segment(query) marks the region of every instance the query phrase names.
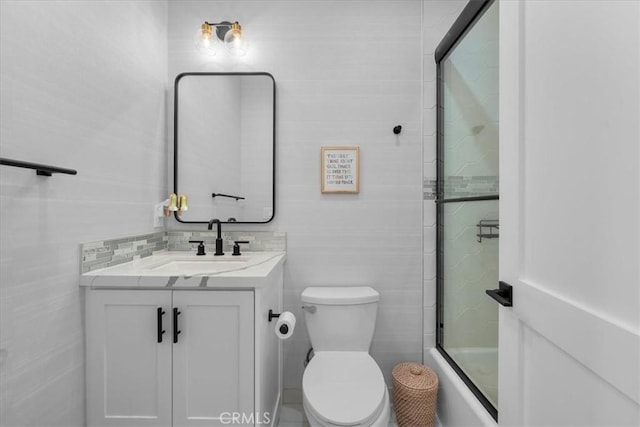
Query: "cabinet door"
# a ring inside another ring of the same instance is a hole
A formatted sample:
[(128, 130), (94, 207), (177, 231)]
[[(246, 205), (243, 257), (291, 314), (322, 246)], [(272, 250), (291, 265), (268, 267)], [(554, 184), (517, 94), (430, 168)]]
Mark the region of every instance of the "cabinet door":
[[(170, 315), (171, 291), (146, 291), (92, 290), (87, 292), (87, 417), (89, 426), (119, 426), (130, 425), (159, 427), (171, 425), (171, 332)], [(158, 307), (165, 311), (163, 318), (164, 333), (161, 344), (158, 341)]]
[(178, 342), (173, 344), (173, 382), (174, 386), (173, 403), (173, 426), (178, 427), (185, 426), (240, 425), (254, 425), (254, 307), (253, 292), (246, 291), (173, 291), (173, 307), (180, 311), (177, 324), (180, 331)]

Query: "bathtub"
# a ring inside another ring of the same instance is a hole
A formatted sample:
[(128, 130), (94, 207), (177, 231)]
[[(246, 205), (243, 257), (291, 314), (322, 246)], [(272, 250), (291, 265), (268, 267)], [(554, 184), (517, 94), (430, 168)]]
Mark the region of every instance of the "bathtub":
[(441, 355), (437, 349), (433, 348), (424, 353), (424, 363), (437, 373), (439, 381), (439, 385), (437, 407), (437, 413), (439, 424), (443, 427), (466, 426), (477, 426), (496, 427), (497, 423), (491, 416)]

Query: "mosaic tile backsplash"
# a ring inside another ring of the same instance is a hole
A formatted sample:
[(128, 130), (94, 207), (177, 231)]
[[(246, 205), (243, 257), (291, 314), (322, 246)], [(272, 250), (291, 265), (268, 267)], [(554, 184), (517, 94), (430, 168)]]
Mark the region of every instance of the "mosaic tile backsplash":
[[(163, 250), (176, 251), (196, 251), (198, 243), (189, 243), (189, 240), (203, 240), (207, 251), (213, 253), (215, 248), (216, 231), (210, 231), (168, 231), (115, 239), (92, 242), (81, 244), (81, 272), (83, 273), (128, 262), (134, 259), (149, 257), (155, 252)], [(234, 241), (246, 241), (250, 243), (241, 245), (241, 250), (252, 251), (286, 251), (286, 233), (269, 231), (254, 231), (250, 232), (232, 231), (222, 233), (224, 251), (231, 253)]]
[[(241, 244), (241, 250), (252, 251), (286, 251), (286, 233), (282, 232), (264, 231), (254, 231), (250, 232), (236, 231), (222, 231), (223, 245), (223, 251), (231, 253), (233, 247), (234, 241), (248, 241), (248, 244)], [(216, 231), (168, 231), (168, 251), (196, 251), (198, 243), (189, 243), (189, 240), (203, 240), (206, 252), (215, 252)]]
[(493, 194), (498, 194), (499, 177), (495, 176), (449, 176), (445, 178), (444, 187), (444, 193), (446, 198), (468, 197)]
[(165, 232), (154, 233), (122, 238), (92, 242), (81, 244), (81, 272), (85, 273), (89, 271), (112, 266), (132, 261), (133, 259), (151, 256), (154, 252), (167, 249), (167, 237)]
[(436, 198), (437, 184), (437, 180), (433, 179), (427, 179), (425, 178), (423, 182), (423, 188), (424, 200), (435, 200)]
[[(499, 190), (499, 177), (495, 176), (446, 176), (444, 182), (444, 197), (448, 199), (452, 198), (469, 197), (485, 195), (491, 195), (498, 194)], [(437, 179), (425, 179), (423, 183), (423, 188), (424, 200), (436, 200)]]

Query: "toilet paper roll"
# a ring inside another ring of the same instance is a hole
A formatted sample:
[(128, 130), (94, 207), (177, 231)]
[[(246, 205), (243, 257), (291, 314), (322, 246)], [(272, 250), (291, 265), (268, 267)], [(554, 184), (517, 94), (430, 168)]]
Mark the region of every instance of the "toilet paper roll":
[(288, 339), (293, 333), (295, 327), (296, 321), (295, 315), (290, 312), (286, 311), (281, 313), (275, 325), (275, 332), (277, 337), (282, 340)]

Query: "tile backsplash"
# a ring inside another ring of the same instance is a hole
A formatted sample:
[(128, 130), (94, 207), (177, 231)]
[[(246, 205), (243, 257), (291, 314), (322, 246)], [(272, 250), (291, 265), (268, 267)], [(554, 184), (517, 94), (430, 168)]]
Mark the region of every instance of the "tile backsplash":
[[(450, 198), (469, 197), (487, 195), (498, 194), (499, 190), (499, 176), (445, 176), (444, 181), (443, 198)], [(423, 181), (423, 196), (424, 200), (435, 200), (437, 195), (437, 180), (430, 177), (425, 177)]]
[(157, 232), (149, 234), (85, 243), (81, 244), (81, 273), (125, 263), (131, 261), (136, 258), (143, 258), (152, 255), (154, 252), (167, 249), (167, 237), (165, 232)]
[(483, 195), (498, 194), (499, 188), (499, 176), (446, 176), (444, 182), (444, 197), (447, 198), (470, 197)]
[[(213, 252), (215, 248), (216, 231), (168, 231), (114, 239), (91, 242), (81, 244), (81, 273), (125, 263), (138, 258), (144, 258), (150, 256), (155, 252), (163, 250), (176, 251), (196, 251), (197, 243), (189, 243), (189, 240), (203, 240), (207, 251)], [(286, 251), (286, 233), (269, 231), (254, 231), (250, 232), (236, 231), (228, 231), (222, 233), (224, 244), (223, 251), (231, 253), (234, 241), (248, 241), (248, 244), (243, 244), (240, 250), (255, 251)]]
[[(247, 241), (250, 243), (241, 245), (241, 250), (254, 251), (286, 251), (286, 232), (262, 231), (223, 231), (222, 235), (223, 241), (223, 250), (231, 253), (234, 241)], [(189, 240), (200, 240), (204, 241), (206, 251), (215, 251), (216, 231), (168, 231), (168, 250), (173, 251), (195, 251), (197, 247), (198, 243), (189, 243)]]

